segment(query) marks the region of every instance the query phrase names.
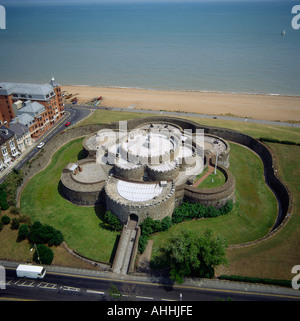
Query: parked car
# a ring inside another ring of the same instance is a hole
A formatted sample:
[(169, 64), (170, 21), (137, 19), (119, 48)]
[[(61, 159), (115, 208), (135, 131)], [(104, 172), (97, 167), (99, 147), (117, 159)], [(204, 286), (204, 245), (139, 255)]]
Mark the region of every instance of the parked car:
[(67, 126), (71, 125), (71, 122), (67, 122), (66, 121), (65, 126)]
[(37, 146), (38, 149), (40, 149), (44, 146), (44, 142), (40, 142)]

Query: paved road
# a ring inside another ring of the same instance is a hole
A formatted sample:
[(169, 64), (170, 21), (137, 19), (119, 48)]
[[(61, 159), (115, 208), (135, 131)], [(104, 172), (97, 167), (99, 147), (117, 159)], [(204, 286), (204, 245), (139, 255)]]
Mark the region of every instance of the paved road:
[(39, 280), (21, 279), (16, 277), (15, 269), (18, 264), (14, 262), (10, 262), (0, 261), (1, 265), (6, 267), (6, 289), (0, 290), (0, 300), (4, 300), (10, 298), (14, 300), (20, 299), (48, 301), (48, 300), (89, 301), (111, 301), (112, 297), (108, 295), (112, 284), (116, 286), (118, 290), (122, 295), (122, 300), (151, 302), (156, 301), (207, 301), (226, 300), (229, 298), (234, 301), (285, 301), (300, 300), (300, 291), (280, 287), (215, 280), (202, 279), (197, 281), (193, 280), (188, 280), (182, 285), (173, 286), (168, 279), (136, 275), (120, 275), (113, 273), (95, 270), (84, 270), (53, 266), (47, 267), (47, 274), (43, 280)]
[(5, 171), (1, 173), (0, 178), (0, 184), (4, 182), (7, 176), (14, 169), (22, 169), (26, 164), (30, 160), (40, 151), (36, 146), (37, 146), (39, 142), (44, 142), (46, 146), (46, 144), (55, 136), (66, 129), (65, 124), (68, 120), (73, 125), (77, 123), (81, 120), (89, 115), (91, 111), (89, 109), (76, 107), (77, 108), (71, 108), (65, 107), (66, 115), (61, 119), (46, 133), (35, 142), (32, 147), (31, 147), (23, 154), (9, 167)]
[[(263, 120), (244, 118), (226, 116), (222, 116), (202, 114), (185, 112), (175, 112), (161, 111), (149, 110), (137, 109), (128, 107), (126, 108), (106, 107), (86, 105), (78, 105), (78, 107), (84, 108), (104, 110), (122, 111), (127, 112), (132, 112), (150, 114), (157, 114), (162, 116), (166, 115), (171, 116), (179, 116), (184, 118), (189, 117), (216, 119), (228, 120), (235, 121), (261, 124), (279, 126), (289, 127), (300, 128), (300, 120), (298, 120), (298, 123), (293, 123), (274, 121)], [(65, 105), (72, 109), (72, 105)]]

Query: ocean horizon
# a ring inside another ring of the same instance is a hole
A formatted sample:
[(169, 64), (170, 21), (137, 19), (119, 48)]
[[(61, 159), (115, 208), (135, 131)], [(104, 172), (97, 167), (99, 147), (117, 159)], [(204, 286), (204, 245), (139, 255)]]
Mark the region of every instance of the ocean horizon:
[(291, 25), (293, 2), (285, 1), (237, 2), (189, 2), (129, 4), (113, 3), (87, 3), (51, 5), (29, 4), (25, 5), (6, 5), (6, 30), (0, 30), (0, 81), (44, 83), (49, 82), (52, 75), (62, 85), (72, 85), (160, 90), (173, 90), (257, 94), (300, 96), (300, 30), (294, 30)]

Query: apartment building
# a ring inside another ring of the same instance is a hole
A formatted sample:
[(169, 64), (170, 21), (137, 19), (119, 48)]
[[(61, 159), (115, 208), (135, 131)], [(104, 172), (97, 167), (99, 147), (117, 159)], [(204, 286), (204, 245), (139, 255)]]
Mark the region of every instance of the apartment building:
[(0, 123), (9, 126), (10, 122), (17, 123), (21, 123), (29, 128), (33, 139), (37, 138), (54, 125), (56, 121), (63, 117), (64, 113), (64, 107), (60, 85), (52, 78), (49, 84), (36, 84), (22, 83), (0, 82)]
[(3, 125), (0, 128), (0, 146), (1, 150), (0, 157), (0, 171), (1, 171), (5, 168), (12, 162), (21, 154), (17, 147), (16, 134), (10, 129)]
[(9, 129), (15, 133), (15, 138), (17, 145), (18, 150), (22, 153), (30, 146), (33, 144), (32, 138), (31, 137), (31, 133), (28, 127), (20, 123), (16, 123), (12, 124), (11, 122)]

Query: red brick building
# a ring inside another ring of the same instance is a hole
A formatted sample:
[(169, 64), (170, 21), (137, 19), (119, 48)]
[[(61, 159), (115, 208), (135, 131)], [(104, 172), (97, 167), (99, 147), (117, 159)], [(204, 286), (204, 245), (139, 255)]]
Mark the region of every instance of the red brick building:
[[(7, 126), (12, 122), (20, 122), (30, 128), (33, 138), (37, 138), (50, 128), (52, 127), (55, 122), (63, 117), (64, 113), (64, 105), (62, 100), (61, 87), (52, 77), (50, 84), (38, 84), (14, 83), (4, 82), (0, 83), (0, 124), (3, 124)], [(30, 104), (35, 106), (32, 110), (28, 112)], [(31, 117), (25, 117), (24, 114), (26, 110)], [(44, 111), (40, 112), (41, 108), (37, 104), (44, 106)], [(26, 122), (23, 121), (27, 118)]]

